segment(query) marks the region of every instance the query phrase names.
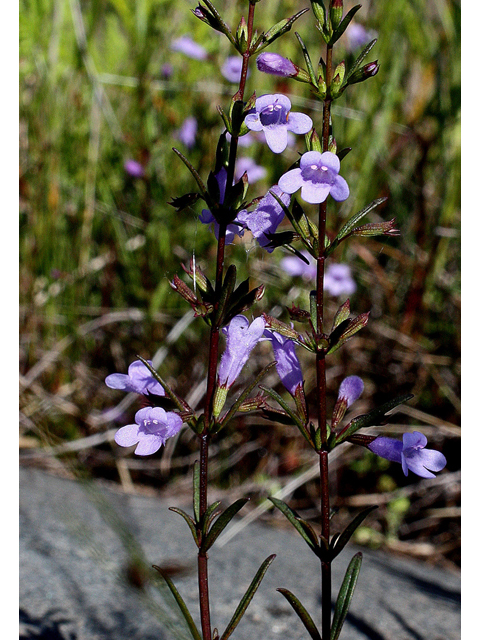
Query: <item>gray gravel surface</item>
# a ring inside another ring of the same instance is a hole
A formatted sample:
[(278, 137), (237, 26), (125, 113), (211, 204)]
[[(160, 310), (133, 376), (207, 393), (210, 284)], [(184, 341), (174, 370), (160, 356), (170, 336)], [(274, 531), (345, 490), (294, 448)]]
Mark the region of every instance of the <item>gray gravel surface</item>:
[[(20, 637), (24, 639), (61, 640), (181, 640), (190, 638), (177, 617), (177, 611), (161, 581), (151, 577), (141, 590), (128, 582), (126, 568), (143, 555), (148, 575), (155, 573), (147, 568), (154, 564), (184, 567), (185, 571), (174, 576), (174, 581), (197, 622), (195, 548), (189, 530), (182, 519), (167, 508), (174, 505), (190, 512), (190, 504), (168, 504), (161, 498), (127, 494), (101, 483), (81, 483), (57, 477), (37, 469), (26, 467), (20, 469)], [(212, 623), (222, 632), (260, 564), (271, 553), (277, 554), (251, 604), (232, 637), (238, 640), (306, 640), (308, 634), (290, 606), (276, 588), (284, 587), (296, 594), (320, 625), (319, 565), (300, 536), (292, 530), (280, 530), (254, 522), (221, 548), (213, 547), (210, 556)], [(368, 550), (362, 550), (364, 555), (359, 581), (341, 640), (456, 640), (460, 638), (460, 580), (457, 574)], [(358, 549), (350, 545), (333, 565), (334, 594), (336, 594), (348, 562)]]

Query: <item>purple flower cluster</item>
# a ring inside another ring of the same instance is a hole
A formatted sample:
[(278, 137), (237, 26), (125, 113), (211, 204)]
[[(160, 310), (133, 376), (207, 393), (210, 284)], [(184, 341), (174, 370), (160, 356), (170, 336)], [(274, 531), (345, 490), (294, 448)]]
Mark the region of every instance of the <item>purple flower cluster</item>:
[[(160, 447), (164, 445), (167, 439), (177, 434), (181, 429), (183, 422), (182, 418), (175, 412), (167, 412), (161, 407), (146, 407), (138, 411), (135, 416), (135, 424), (128, 425), (119, 429), (115, 436), (116, 443), (121, 446), (128, 447), (137, 444), (135, 451), (136, 455), (149, 455), (155, 453)], [(106, 385), (111, 388), (145, 395), (152, 394), (159, 396), (165, 396), (165, 390), (152, 375), (149, 369), (140, 361), (135, 361), (128, 367), (128, 374), (115, 373), (108, 376), (105, 380)], [(146, 361), (151, 365), (151, 361)]]

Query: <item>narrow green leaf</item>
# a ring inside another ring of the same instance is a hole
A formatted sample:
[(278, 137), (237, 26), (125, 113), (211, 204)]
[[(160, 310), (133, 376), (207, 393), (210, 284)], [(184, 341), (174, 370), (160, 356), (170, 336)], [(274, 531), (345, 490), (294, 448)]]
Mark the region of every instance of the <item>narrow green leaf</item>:
[(358, 577), (361, 568), (362, 558), (362, 552), (355, 554), (349, 564), (338, 596), (335, 608), (331, 631), (331, 640), (337, 640), (339, 636), (351, 602)]
[(284, 502), (278, 499), (271, 497), (267, 498), (278, 508), (294, 527), (302, 537), (306, 541), (308, 545), (312, 550), (316, 550), (318, 546), (318, 542), (312, 540), (310, 532), (307, 531), (303, 525), (302, 521), (298, 517), (294, 511)]
[(311, 59), (304, 43), (301, 37), (298, 32), (294, 32), (297, 38), (302, 49), (303, 54), (306, 62), (307, 68), (312, 84), (318, 89), (319, 89), (318, 81), (312, 64)]
[(213, 545), (215, 541), (224, 529), (238, 512), (249, 500), (248, 498), (243, 498), (236, 501), (221, 513), (215, 521), (207, 535), (202, 547), (202, 551), (207, 551)]
[(263, 42), (260, 47), (254, 48), (254, 52), (258, 53), (262, 50), (268, 46), (275, 40), (290, 30), (295, 21), (302, 15), (310, 9), (304, 8), (289, 19), (285, 19), (277, 23), (267, 31), (264, 35), (262, 39)]
[(342, 551), (357, 528), (371, 512), (379, 507), (376, 506), (372, 506), (365, 509), (356, 516), (338, 537), (337, 537), (334, 542), (332, 538), (331, 555), (331, 561)]
[(245, 594), (239, 604), (230, 622), (222, 635), (220, 640), (227, 640), (233, 632), (245, 612), (260, 584), (268, 568), (275, 558), (276, 554), (272, 554), (263, 562), (253, 579)]
[(342, 241), (352, 234), (358, 222), (371, 211), (388, 199), (384, 197), (376, 199), (349, 219), (342, 227), (336, 237), (326, 251), (327, 256), (331, 254)]
[(361, 5), (357, 5), (351, 9), (345, 16), (333, 33), (331, 38), (329, 44), (332, 45), (341, 37), (350, 23), (356, 13), (361, 7)]
[(177, 513), (183, 517), (187, 523), (192, 533), (195, 542), (198, 547), (199, 545), (199, 540), (195, 522), (192, 517), (182, 510), (178, 508), (174, 507), (169, 507), (170, 511)]
[(195, 460), (193, 467), (193, 506), (195, 522), (197, 526), (200, 526), (200, 465), (198, 460)]
[(183, 599), (176, 588), (172, 581), (170, 577), (163, 572), (161, 568), (154, 564), (153, 567), (162, 577), (165, 581), (176, 601), (186, 621), (190, 631), (194, 640), (202, 640), (202, 637), (198, 630), (192, 617)]
[(303, 623), (312, 640), (321, 640), (320, 634), (314, 622), (308, 612), (295, 595), (288, 590), (283, 588), (277, 588), (277, 591), (281, 593), (285, 597), (299, 617)]

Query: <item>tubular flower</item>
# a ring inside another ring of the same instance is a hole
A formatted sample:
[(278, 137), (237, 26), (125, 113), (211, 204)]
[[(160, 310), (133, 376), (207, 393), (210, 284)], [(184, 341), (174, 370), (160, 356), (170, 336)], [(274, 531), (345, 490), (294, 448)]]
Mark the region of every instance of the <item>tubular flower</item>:
[[(164, 396), (165, 392), (162, 386), (152, 375), (150, 371), (142, 361), (138, 360), (132, 363), (128, 369), (128, 374), (115, 373), (108, 376), (105, 380), (105, 384), (110, 388), (147, 395), (149, 393), (159, 396)], [(152, 361), (146, 361), (151, 365)]]
[(426, 478), (435, 478), (433, 471), (438, 472), (444, 468), (447, 462), (445, 457), (441, 452), (425, 448), (427, 444), (427, 438), (420, 432), (415, 431), (412, 433), (405, 433), (402, 441), (386, 437), (378, 437), (368, 445), (368, 448), (377, 455), (391, 461), (401, 463), (404, 474), (407, 476), (409, 470), (421, 477)]
[(230, 388), (233, 384), (247, 361), (252, 350), (260, 340), (262, 340), (265, 327), (265, 320), (261, 317), (256, 318), (251, 324), (245, 316), (241, 315), (237, 315), (230, 322), (228, 326), (223, 328), (223, 332), (226, 336), (226, 348), (221, 359), (218, 372), (219, 382), (222, 387)]
[(302, 155), (300, 162), (300, 167), (290, 170), (281, 177), (278, 184), (283, 191), (292, 194), (301, 188), (301, 197), (307, 202), (314, 204), (323, 203), (329, 194), (337, 201), (345, 201), (349, 195), (349, 188), (345, 180), (339, 175), (340, 161), (336, 155), (328, 151), (323, 153), (315, 151), (309, 151)]
[(257, 67), (259, 71), (273, 75), (285, 77), (295, 77), (298, 73), (296, 66), (288, 59), (276, 53), (265, 52), (259, 55), (257, 59)]
[(163, 408), (157, 407), (147, 407), (138, 411), (135, 416), (135, 424), (125, 426), (119, 429), (114, 437), (117, 444), (124, 447), (128, 447), (137, 444), (134, 454), (143, 456), (153, 454), (164, 445), (167, 439), (177, 434), (181, 429), (183, 422), (180, 416), (173, 412), (166, 412)]
[(284, 151), (287, 146), (288, 140), (288, 131), (298, 134), (306, 134), (311, 130), (313, 123), (310, 117), (305, 114), (290, 111), (291, 105), (289, 98), (281, 94), (275, 94), (271, 95), (264, 95), (257, 98), (254, 111), (246, 115), (245, 120), (245, 124), (251, 131), (264, 132), (267, 144), (273, 153), (280, 153)]
[(284, 212), (281, 206), (275, 198), (270, 192), (275, 193), (288, 208), (290, 201), (290, 195), (282, 192), (278, 185), (274, 185), (264, 197), (260, 201), (256, 209), (251, 212), (244, 210), (239, 212), (237, 219), (246, 225), (258, 242), (260, 246), (264, 247), (270, 254), (275, 248), (269, 246), (270, 241), (266, 234), (274, 234), (284, 217)]
[(273, 331), (265, 330), (265, 336), (271, 339), (275, 359), (277, 363), (276, 366), (277, 372), (284, 386), (290, 394), (294, 397), (298, 386), (303, 384), (303, 376), (298, 358), (296, 354), (294, 341)]

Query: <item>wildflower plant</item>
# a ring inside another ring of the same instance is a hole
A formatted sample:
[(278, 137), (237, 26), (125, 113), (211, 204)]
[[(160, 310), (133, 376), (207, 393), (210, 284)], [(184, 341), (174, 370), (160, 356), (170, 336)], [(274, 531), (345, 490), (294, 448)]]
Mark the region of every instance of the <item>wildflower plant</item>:
[[(358, 432), (388, 422), (390, 411), (413, 396), (400, 395), (343, 424), (346, 413), (365, 390), (359, 376), (348, 376), (339, 384), (338, 398), (329, 417), (326, 399), (326, 365), (328, 357), (368, 324), (368, 312), (352, 317), (348, 298), (339, 305), (330, 328), (326, 326), (325, 295), (336, 297), (353, 293), (356, 287), (348, 266), (332, 260), (339, 246), (352, 237), (398, 236), (394, 218), (383, 222), (364, 222), (365, 217), (387, 199), (380, 197), (349, 217), (332, 238), (327, 233), (327, 216), (331, 201), (346, 202), (350, 194), (347, 172), (341, 165), (350, 148), (338, 150), (331, 105), (353, 86), (378, 74), (378, 61), (366, 62), (377, 40), (366, 43), (348, 69), (343, 61), (334, 62), (334, 46), (345, 34), (360, 5), (344, 14), (343, 0), (311, 0), (312, 29), (319, 35), (319, 50), (310, 55), (299, 33), (295, 33), (305, 69), (269, 47), (280, 40), (306, 12), (307, 8), (261, 32), (255, 29), (256, 0), (246, 1), (247, 16), (241, 18), (236, 29), (229, 26), (211, 0), (201, 0), (192, 14), (230, 42), (233, 51), (222, 71), (230, 82), (238, 78), (238, 87), (228, 104), (217, 105), (222, 129), (209, 175), (201, 175), (181, 150), (172, 150), (190, 172), (195, 189), (188, 193), (172, 196), (170, 203), (179, 213), (202, 200), (201, 222), (211, 226), (216, 244), (216, 261), (211, 273), (205, 273), (194, 260), (182, 269), (193, 282), (193, 289), (176, 274), (170, 283), (209, 328), (206, 392), (201, 412), (194, 411), (153, 366), (151, 361), (141, 357), (130, 366), (127, 374), (112, 373), (106, 380), (108, 387), (141, 394), (150, 405), (136, 412), (135, 423), (119, 429), (115, 441), (121, 446), (136, 446), (136, 455), (154, 454), (186, 424), (197, 437), (199, 454), (193, 470), (193, 514), (171, 508), (185, 520), (197, 548), (200, 630), (168, 575), (164, 576), (195, 640), (226, 640), (234, 631), (275, 556), (271, 554), (260, 567), (222, 634), (211, 623), (208, 556), (217, 538), (248, 500), (240, 499), (225, 508), (208, 501), (208, 463), (210, 442), (241, 412), (257, 412), (267, 420), (296, 426), (318, 458), (320, 480), (321, 536), (282, 500), (271, 498), (272, 503), (285, 515), (319, 561), (322, 602), (320, 628), (295, 594), (283, 588), (278, 589), (294, 609), (312, 639), (335, 640), (340, 636), (360, 571), (362, 555), (357, 552), (350, 561), (332, 613), (332, 563), (373, 508), (362, 510), (344, 530), (332, 533), (329, 482), (329, 455), (335, 448), (347, 442), (366, 447), (378, 455), (402, 465), (402, 469), (428, 479), (447, 464), (442, 453), (426, 448), (426, 437), (419, 432), (405, 433), (402, 441)], [(315, 282), (308, 309), (290, 308), (290, 323), (264, 313), (253, 316), (250, 311), (262, 298), (265, 286), (250, 288), (249, 278), (238, 284), (236, 266), (229, 261), (229, 246), (249, 230), (266, 255), (280, 249), (290, 253), (297, 263), (284, 266), (291, 275), (306, 275)], [(238, 171), (240, 141), (251, 132), (263, 133), (282, 175), (266, 192), (252, 195), (248, 170)], [(302, 83), (321, 104), (322, 117), (317, 124), (309, 115), (291, 110), (291, 100), (285, 95), (263, 93), (260, 86), (246, 92), (250, 66), (255, 59), (258, 71)], [(260, 342), (271, 342), (272, 362), (244, 383), (244, 367)], [(314, 361), (316, 374), (314, 402), (307, 402), (298, 352), (302, 349)], [(304, 137), (305, 149), (293, 166), (281, 163), (289, 132)], [(174, 42), (173, 50), (202, 61), (207, 53), (187, 37)], [(288, 395), (287, 399), (261, 382), (274, 367)], [(241, 381), (241, 391), (234, 396), (231, 389)]]

